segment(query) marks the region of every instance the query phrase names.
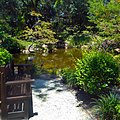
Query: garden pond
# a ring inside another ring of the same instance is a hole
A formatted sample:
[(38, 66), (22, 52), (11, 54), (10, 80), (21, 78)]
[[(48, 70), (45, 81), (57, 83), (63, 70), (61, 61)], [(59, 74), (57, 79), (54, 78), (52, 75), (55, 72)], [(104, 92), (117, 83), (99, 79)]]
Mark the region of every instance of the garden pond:
[(36, 53), (28, 54), (15, 54), (14, 57), (14, 62), (18, 64), (21, 63), (25, 63), (29, 58), (33, 58), (34, 59), (33, 62), (38, 68), (41, 68), (45, 70), (46, 71), (54, 71), (64, 68), (68, 67), (69, 68), (74, 68), (76, 59), (81, 58), (82, 54), (81, 53), (81, 49), (79, 48), (73, 48), (69, 49), (58, 49), (52, 53), (46, 54), (48, 53), (42, 53), (37, 51)]

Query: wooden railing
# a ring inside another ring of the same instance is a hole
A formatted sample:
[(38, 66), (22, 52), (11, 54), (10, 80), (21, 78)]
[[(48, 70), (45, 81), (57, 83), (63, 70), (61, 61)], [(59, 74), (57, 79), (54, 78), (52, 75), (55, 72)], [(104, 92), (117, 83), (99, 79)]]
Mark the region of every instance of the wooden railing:
[[(33, 65), (27, 64), (22, 64), (16, 65), (10, 64), (3, 67), (0, 67), (0, 114), (1, 118), (0, 119), (5, 120), (14, 120), (12, 119), (19, 120), (23, 119), (28, 120), (29, 118), (29, 117), (33, 116), (32, 100), (32, 96), (31, 83), (35, 80), (30, 79), (30, 74), (32, 66)], [(26, 77), (24, 76), (25, 74), (25, 69), (28, 69), (27, 72), (29, 71), (29, 75), (28, 73), (26, 73)]]

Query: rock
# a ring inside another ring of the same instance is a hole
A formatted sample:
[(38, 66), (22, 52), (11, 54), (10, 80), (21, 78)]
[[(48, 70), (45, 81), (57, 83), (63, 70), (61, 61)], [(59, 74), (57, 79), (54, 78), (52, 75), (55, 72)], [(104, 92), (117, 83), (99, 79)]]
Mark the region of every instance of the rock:
[(100, 48), (105, 49), (103, 50), (108, 51), (115, 50), (116, 48), (117, 52), (120, 52), (120, 42), (119, 41), (111, 40), (107, 40), (103, 41)]
[(115, 50), (114, 48), (115, 53), (120, 54), (120, 48), (116, 48)]

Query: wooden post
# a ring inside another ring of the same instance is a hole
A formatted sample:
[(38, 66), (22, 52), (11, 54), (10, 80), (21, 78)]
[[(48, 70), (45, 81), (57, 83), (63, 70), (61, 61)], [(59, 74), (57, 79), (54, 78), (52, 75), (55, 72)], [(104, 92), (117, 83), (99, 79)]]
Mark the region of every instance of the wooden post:
[(5, 73), (5, 68), (2, 69), (1, 78), (1, 119), (3, 120), (7, 120), (7, 109), (6, 96), (6, 86), (5, 85), (6, 77), (4, 73)]
[(14, 77), (14, 61), (12, 59), (11, 64), (11, 68), (12, 74)]
[(1, 118), (1, 88), (2, 90), (1, 85), (2, 74), (0, 70), (0, 120)]

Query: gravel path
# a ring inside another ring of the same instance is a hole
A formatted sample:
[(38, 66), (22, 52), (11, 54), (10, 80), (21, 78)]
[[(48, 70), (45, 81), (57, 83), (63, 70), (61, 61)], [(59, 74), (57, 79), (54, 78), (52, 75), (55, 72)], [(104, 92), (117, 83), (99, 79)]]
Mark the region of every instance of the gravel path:
[(60, 82), (60, 78), (55, 78), (48, 80), (36, 79), (33, 85), (32, 84), (33, 90), (33, 112), (37, 112), (39, 114), (29, 119), (30, 120), (93, 120), (89, 114), (81, 107), (77, 107), (78, 103), (76, 98), (75, 97), (75, 91), (72, 91), (70, 90)]

